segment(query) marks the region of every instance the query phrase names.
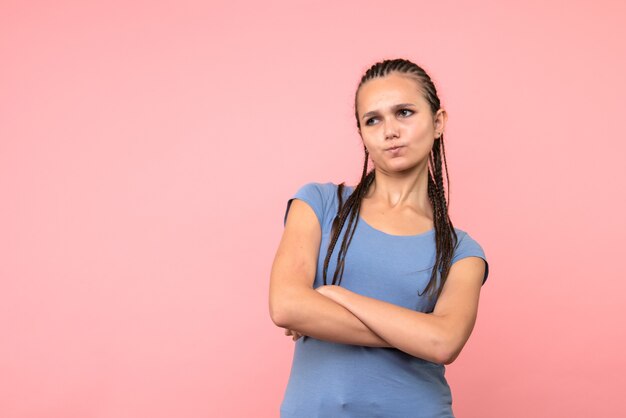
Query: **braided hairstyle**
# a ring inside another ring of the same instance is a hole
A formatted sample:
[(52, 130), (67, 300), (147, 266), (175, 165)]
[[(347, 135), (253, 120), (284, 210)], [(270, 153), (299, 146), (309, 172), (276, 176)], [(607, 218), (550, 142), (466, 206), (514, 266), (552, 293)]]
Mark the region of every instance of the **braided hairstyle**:
[[(440, 137), (435, 139), (429, 157), (428, 186), (428, 197), (433, 209), (436, 243), (436, 260), (432, 270), (431, 278), (420, 296), (427, 292), (430, 300), (434, 295), (439, 296), (447, 278), (451, 265), (451, 260), (458, 238), (448, 214), (448, 206), (444, 191), (444, 186), (442, 174), (442, 154), (446, 172), (446, 181), (449, 186), (448, 172), (442, 132)], [(330, 240), (324, 264), (323, 275), (324, 286), (327, 284), (327, 272), (331, 256), (346, 221), (348, 222), (347, 229), (337, 256), (337, 267), (334, 273), (332, 284), (340, 284), (345, 264), (345, 256), (355, 231), (359, 218), (361, 203), (375, 177), (375, 170), (368, 171), (368, 150), (364, 147), (365, 159), (360, 182), (346, 200), (344, 205), (343, 198), (344, 183), (339, 184), (337, 191), (339, 203), (338, 212), (333, 221)], [(361, 129), (357, 109), (356, 98), (361, 87), (364, 83), (372, 79), (386, 76), (393, 72), (413, 78), (430, 106), (433, 116), (440, 108), (440, 103), (435, 86), (426, 72), (419, 66), (412, 62), (405, 59), (393, 59), (378, 62), (368, 69), (361, 79), (355, 95), (355, 114), (357, 121), (357, 128)], [(439, 284), (436, 276), (439, 271), (441, 279)]]

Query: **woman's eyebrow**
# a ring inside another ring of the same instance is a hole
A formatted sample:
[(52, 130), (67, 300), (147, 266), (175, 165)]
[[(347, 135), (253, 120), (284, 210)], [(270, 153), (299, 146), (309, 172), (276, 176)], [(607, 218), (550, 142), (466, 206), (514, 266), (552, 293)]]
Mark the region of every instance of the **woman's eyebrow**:
[[(391, 110), (395, 110), (402, 107), (415, 107), (415, 105), (411, 103), (400, 103), (402, 104), (397, 104), (390, 107)], [(378, 114), (378, 110), (373, 110), (366, 113), (362, 116), (362, 119)]]

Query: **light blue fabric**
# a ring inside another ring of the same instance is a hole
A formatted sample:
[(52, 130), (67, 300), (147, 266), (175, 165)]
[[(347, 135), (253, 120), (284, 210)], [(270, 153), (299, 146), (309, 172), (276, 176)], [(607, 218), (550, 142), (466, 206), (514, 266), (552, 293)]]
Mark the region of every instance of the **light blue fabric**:
[[(369, 347), (328, 342), (310, 337), (303, 337), (296, 341), (291, 371), (280, 410), (280, 418), (367, 418), (374, 417), (397, 418), (420, 418), (453, 417), (451, 391), (444, 376), (445, 366), (421, 359), (394, 348)], [(361, 218), (347, 252), (341, 286), (360, 294), (426, 313), (433, 312), (436, 300), (429, 302), (426, 295), (420, 296), (429, 280), (436, 254), (434, 229), (418, 235), (406, 236), (391, 235), (373, 228)], [(284, 219), (285, 224), (292, 200), (296, 198), (303, 200), (313, 209), (321, 225), (322, 236), (314, 287), (323, 286), (323, 266), (330, 237), (332, 224), (338, 208), (337, 184), (329, 183), (306, 183), (288, 201)], [(485, 281), (488, 275), (488, 266), (484, 252), (480, 245), (464, 231), (455, 228), (459, 240), (453, 256), (452, 263), (469, 256), (483, 257), (486, 264)], [(345, 225), (330, 261), (327, 273), (327, 284), (331, 284), (336, 265), (336, 258), (346, 229)], [(354, 188), (347, 185), (344, 189), (344, 203)]]

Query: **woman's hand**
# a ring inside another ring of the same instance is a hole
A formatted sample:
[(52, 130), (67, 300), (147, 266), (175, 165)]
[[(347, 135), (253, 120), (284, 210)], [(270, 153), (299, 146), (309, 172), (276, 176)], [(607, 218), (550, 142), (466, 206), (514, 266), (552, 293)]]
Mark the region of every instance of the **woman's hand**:
[(302, 337), (302, 334), (299, 333), (294, 330), (286, 329), (285, 330), (285, 335), (288, 336), (290, 335), (293, 336), (293, 341), (295, 341)]

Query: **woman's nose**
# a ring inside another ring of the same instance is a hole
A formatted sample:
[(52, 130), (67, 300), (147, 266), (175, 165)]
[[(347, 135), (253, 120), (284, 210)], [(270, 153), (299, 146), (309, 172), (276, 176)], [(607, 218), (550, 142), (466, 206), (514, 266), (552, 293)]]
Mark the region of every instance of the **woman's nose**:
[(396, 137), (398, 137), (398, 129), (394, 121), (392, 120), (390, 121), (386, 121), (384, 131), (385, 139), (390, 139)]

